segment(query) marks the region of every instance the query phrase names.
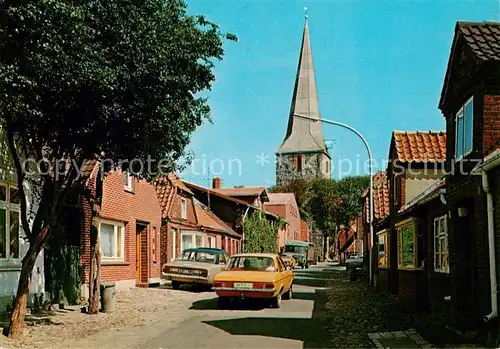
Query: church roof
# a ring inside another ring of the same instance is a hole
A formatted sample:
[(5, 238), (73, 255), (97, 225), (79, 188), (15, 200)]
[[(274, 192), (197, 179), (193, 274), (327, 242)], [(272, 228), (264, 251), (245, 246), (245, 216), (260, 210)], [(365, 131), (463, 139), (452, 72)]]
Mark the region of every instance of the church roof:
[(310, 152), (328, 152), (324, 142), (321, 123), (305, 119), (297, 116), (297, 114), (319, 119), (320, 115), (313, 64), (313, 60), (310, 42), (308, 24), (306, 18), (303, 34), (302, 43), (290, 112), (287, 132), (284, 140), (277, 152), (279, 154), (287, 153)]

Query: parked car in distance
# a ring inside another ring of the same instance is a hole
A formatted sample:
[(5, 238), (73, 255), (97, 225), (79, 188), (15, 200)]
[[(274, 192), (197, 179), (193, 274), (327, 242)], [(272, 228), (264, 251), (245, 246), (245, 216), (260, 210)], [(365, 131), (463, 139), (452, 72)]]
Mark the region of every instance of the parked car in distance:
[(282, 253), (283, 254), (279, 254), (286, 267), (287, 266), (288, 266), (292, 269), (295, 267), (296, 263), (296, 261), (294, 257), (293, 256)]
[[(296, 261), (296, 265), (304, 268), (308, 268), (309, 264), (308, 257), (309, 257), (310, 243), (304, 241), (294, 240), (289, 240), (285, 242), (284, 255), (293, 257)], [(314, 256), (314, 244), (312, 250)]]
[(182, 252), (180, 256), (170, 263), (165, 263), (162, 268), (162, 274), (167, 280), (171, 280), (173, 289), (179, 289), (182, 284), (200, 284), (210, 286), (213, 284), (214, 277), (226, 266), (229, 256), (225, 251), (221, 249), (200, 247), (187, 249)]
[(363, 264), (363, 256), (356, 253), (354, 254), (349, 255), (346, 261), (346, 263), (351, 264), (359, 264), (359, 265)]
[(292, 299), (292, 286), (294, 275), (290, 267), (286, 267), (282, 259), (277, 254), (255, 253), (246, 253), (232, 256), (225, 270), (215, 276), (213, 288), (219, 297), (219, 307), (224, 308), (229, 305), (232, 298), (241, 298), (266, 299), (270, 301), (273, 307), (279, 308), (281, 304), (282, 298), (288, 299)]

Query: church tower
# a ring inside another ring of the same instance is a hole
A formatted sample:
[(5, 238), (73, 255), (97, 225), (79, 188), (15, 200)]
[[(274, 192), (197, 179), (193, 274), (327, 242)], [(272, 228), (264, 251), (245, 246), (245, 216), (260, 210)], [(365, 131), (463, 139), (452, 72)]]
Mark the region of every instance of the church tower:
[(285, 138), (276, 153), (277, 158), (276, 173), (276, 184), (281, 185), (294, 178), (331, 178), (331, 157), (324, 141), (321, 122), (316, 122), (297, 116), (302, 115), (318, 119), (320, 118), (319, 106), (313, 64), (313, 60), (310, 42), (308, 24), (306, 17), (298, 65), (287, 130)]

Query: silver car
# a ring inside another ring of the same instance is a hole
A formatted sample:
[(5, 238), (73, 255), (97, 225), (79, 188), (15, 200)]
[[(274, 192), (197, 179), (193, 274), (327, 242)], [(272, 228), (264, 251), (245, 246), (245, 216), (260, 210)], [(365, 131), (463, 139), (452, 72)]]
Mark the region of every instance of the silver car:
[(184, 250), (178, 258), (171, 262), (163, 265), (162, 274), (167, 280), (171, 280), (173, 289), (179, 289), (182, 284), (199, 284), (208, 286), (212, 286), (214, 276), (220, 272), (226, 265), (229, 259), (229, 255), (222, 249), (199, 247), (201, 248), (193, 248)]

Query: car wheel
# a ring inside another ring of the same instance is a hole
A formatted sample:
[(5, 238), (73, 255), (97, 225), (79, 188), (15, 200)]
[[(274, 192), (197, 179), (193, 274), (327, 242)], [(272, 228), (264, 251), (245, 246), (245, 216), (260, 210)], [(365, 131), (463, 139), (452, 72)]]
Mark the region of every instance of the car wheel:
[(309, 268), (309, 264), (307, 262), (305, 265), (306, 270), (307, 269)]
[(218, 301), (218, 305), (219, 309), (225, 309), (229, 308), (230, 303), (230, 299), (229, 297), (219, 296)]
[(278, 296), (274, 297), (272, 301), (272, 307), (276, 308), (280, 308), (281, 304), (282, 296), (281, 294), (278, 294)]
[(304, 263), (303, 265), (302, 263), (301, 268), (304, 269), (305, 267)]
[(291, 285), (288, 291), (283, 295), (283, 299), (288, 300), (292, 299), (292, 285)]
[(177, 290), (181, 289), (180, 288), (181, 283), (177, 281), (172, 281), (172, 289)]

